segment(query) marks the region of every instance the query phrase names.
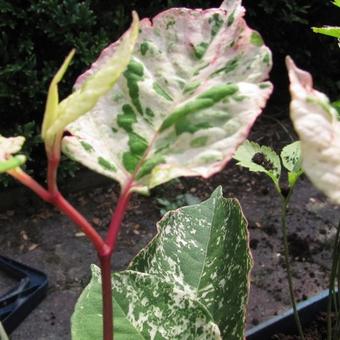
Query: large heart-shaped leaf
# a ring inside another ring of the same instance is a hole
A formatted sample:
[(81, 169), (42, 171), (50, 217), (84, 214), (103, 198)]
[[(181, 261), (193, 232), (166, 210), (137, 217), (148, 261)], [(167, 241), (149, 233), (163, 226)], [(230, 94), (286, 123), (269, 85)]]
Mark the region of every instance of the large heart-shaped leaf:
[[(117, 273), (112, 275), (114, 313), (114, 338), (118, 340), (167, 339), (221, 339), (218, 327), (212, 322), (210, 313), (196, 300), (191, 298), (190, 294), (177, 289), (174, 284), (167, 283), (152, 275), (130, 271)], [(72, 317), (72, 340), (87, 340), (102, 339), (102, 303), (100, 269), (92, 265), (92, 278), (90, 283), (85, 289), (77, 302), (75, 311)]]
[(0, 173), (8, 171), (21, 165), (26, 161), (26, 157), (23, 155), (13, 155), (20, 151), (25, 140), (25, 138), (21, 136), (17, 137), (11, 137), (7, 138), (0, 135)]
[[(239, 0), (224, 1), (221, 8), (202, 10), (198, 9), (174, 8), (161, 13), (152, 19), (141, 20), (140, 33), (131, 60), (125, 73), (107, 95), (103, 96), (92, 110), (68, 127), (69, 135), (64, 138), (63, 149), (66, 154), (94, 170), (118, 181), (123, 187), (132, 181), (135, 191), (144, 191), (178, 176), (209, 176), (221, 170), (248, 133), (250, 128), (263, 107), (272, 90), (271, 84), (266, 81), (271, 65), (271, 54), (258, 33), (248, 28), (243, 18), (244, 12)], [(75, 85), (79, 86), (87, 78), (86, 72)], [(102, 56), (91, 68), (100, 66)]]
[(301, 141), (302, 163), (303, 169), (315, 186), (321, 190), (336, 203), (340, 203), (340, 123), (337, 119), (337, 110), (331, 105), (329, 100), (324, 94), (313, 89), (313, 85), (312, 78), (310, 74), (298, 68), (294, 63), (291, 58), (287, 57), (287, 65), (289, 73), (290, 83), (290, 90), (292, 98), (290, 106), (290, 113), (292, 121)]
[(174, 283), (180, 289), (189, 293), (197, 298), (210, 312), (221, 331), (223, 338), (230, 340), (242, 339), (244, 335), (245, 307), (248, 291), (248, 277), (252, 262), (248, 246), (247, 224), (239, 204), (235, 199), (223, 199), (221, 188), (217, 188), (209, 200), (200, 204), (182, 208), (166, 214), (158, 224), (158, 233), (154, 240), (131, 262), (129, 269), (144, 272), (154, 275), (169, 283)]

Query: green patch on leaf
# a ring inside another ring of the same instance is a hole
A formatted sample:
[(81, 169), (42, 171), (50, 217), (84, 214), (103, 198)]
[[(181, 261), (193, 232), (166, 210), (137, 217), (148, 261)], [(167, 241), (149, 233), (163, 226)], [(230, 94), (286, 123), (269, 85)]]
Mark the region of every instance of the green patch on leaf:
[(183, 94), (187, 94), (190, 95), (194, 93), (197, 88), (201, 85), (201, 82), (197, 81), (195, 82), (194, 82), (190, 84), (185, 85), (185, 87), (183, 89)]
[(192, 140), (190, 144), (191, 147), (196, 148), (202, 147), (206, 145), (208, 140), (208, 137), (206, 136), (201, 136), (199, 137), (198, 137)]
[(176, 123), (176, 122), (190, 114), (197, 112), (203, 109), (208, 108), (212, 106), (223, 99), (234, 94), (238, 91), (238, 86), (234, 85), (219, 85), (211, 88), (190, 102), (184, 105), (180, 108), (174, 111), (163, 123), (160, 129), (160, 131), (167, 129)]
[(169, 101), (173, 101), (173, 99), (169, 93), (162, 88), (159, 84), (155, 82), (153, 85), (153, 88), (157, 94)]
[(139, 179), (143, 178), (144, 176), (149, 175), (156, 166), (160, 164), (165, 163), (165, 158), (161, 155), (157, 155), (145, 161), (139, 170), (137, 175), (136, 178)]
[(135, 59), (131, 59), (130, 63), (129, 63), (125, 72), (124, 71), (124, 75), (127, 81), (127, 84), (129, 91), (130, 98), (136, 109), (140, 114), (143, 114), (143, 111), (141, 103), (139, 97), (139, 89), (138, 82), (144, 80), (144, 66)]
[(134, 172), (136, 168), (139, 163), (140, 159), (140, 157), (130, 152), (125, 152), (123, 155), (123, 160), (122, 158), (124, 168), (129, 172), (132, 173)]
[(209, 24), (210, 22), (212, 26), (211, 31), (211, 35), (212, 39), (217, 35), (221, 28), (224, 22), (220, 15), (217, 13), (215, 13), (209, 20)]
[(102, 157), (98, 157), (98, 164), (104, 169), (110, 171), (116, 172), (117, 170), (115, 166), (110, 162)]
[(90, 152), (94, 151), (93, 147), (88, 143), (84, 141), (81, 141), (81, 144), (85, 151)]
[(271, 64), (271, 55), (268, 53), (266, 53), (263, 58), (262, 60), (264, 64), (269, 65)]
[(209, 46), (209, 44), (205, 42), (201, 42), (201, 43), (193, 47), (194, 49), (194, 55), (196, 59), (202, 59), (202, 58), (206, 52)]
[(229, 16), (227, 20), (227, 26), (229, 27), (234, 23), (235, 19), (235, 9)]
[(149, 48), (149, 43), (146, 41), (144, 41), (140, 46), (140, 51), (143, 56), (146, 54)]
[(253, 31), (250, 38), (250, 41), (253, 45), (258, 46), (258, 47), (263, 45), (264, 44), (263, 40), (261, 36), (257, 31)]
[(233, 71), (238, 68), (239, 64), (240, 57), (237, 56), (228, 61), (225, 66), (217, 70), (211, 74), (211, 78), (212, 77), (222, 74), (221, 73), (227, 74)]
[(125, 104), (122, 108), (123, 114), (119, 114), (117, 117), (117, 122), (118, 126), (122, 128), (126, 131), (128, 132), (132, 132), (132, 126), (137, 120), (136, 115), (131, 105), (127, 104)]
[(146, 150), (148, 146), (148, 142), (141, 136), (135, 133), (130, 133), (129, 136), (129, 145), (131, 152), (137, 156), (142, 156)]

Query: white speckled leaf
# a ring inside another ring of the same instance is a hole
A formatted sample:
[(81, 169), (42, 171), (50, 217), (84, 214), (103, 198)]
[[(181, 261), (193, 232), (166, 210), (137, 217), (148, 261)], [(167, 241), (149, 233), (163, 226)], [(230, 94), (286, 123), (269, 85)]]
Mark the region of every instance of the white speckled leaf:
[(223, 198), (221, 188), (217, 188), (208, 201), (199, 204), (182, 208), (166, 214), (158, 224), (158, 234), (147, 248), (143, 249), (131, 263), (129, 269), (152, 274), (170, 283), (175, 283), (178, 288), (195, 296), (210, 312), (221, 331), (223, 338), (230, 340), (242, 339), (244, 334), (245, 310), (248, 292), (248, 277), (252, 262), (248, 246), (247, 224), (237, 200)]
[(12, 155), (20, 151), (25, 140), (25, 138), (21, 136), (17, 137), (11, 137), (7, 138), (0, 135), (0, 173), (2, 173), (17, 167), (21, 165), (26, 161), (26, 157), (22, 155)]
[[(210, 313), (196, 300), (186, 293), (178, 289), (172, 284), (167, 283), (152, 275), (130, 271), (125, 271), (112, 275), (114, 315), (114, 339), (118, 340), (189, 339), (196, 340), (221, 339), (219, 330), (216, 324), (212, 322)], [(96, 340), (102, 339), (102, 306), (100, 268), (92, 265), (92, 278), (90, 283), (85, 289), (77, 302), (75, 311), (72, 317), (72, 340)]]
[[(264, 106), (272, 90), (271, 83), (266, 82), (271, 65), (271, 52), (263, 43), (261, 36), (256, 32), (248, 28), (243, 18), (244, 12), (239, 1), (230, 0), (223, 3), (221, 8), (203, 10), (197, 9), (175, 8), (162, 12), (151, 20), (145, 19), (141, 21), (140, 32), (129, 66), (112, 90), (99, 101), (91, 111), (69, 126), (68, 131), (73, 135), (64, 137), (63, 149), (66, 154), (94, 170), (118, 181), (122, 186), (134, 179), (134, 191), (145, 191), (178, 176), (199, 176), (207, 177), (221, 170), (230, 159), (237, 146), (245, 139), (252, 125)], [(86, 79), (86, 73), (79, 81)]]
[(328, 98), (324, 94), (313, 89), (312, 77), (309, 73), (297, 68), (291, 58), (287, 57), (286, 61), (290, 80), (290, 90), (292, 98), (290, 106), (290, 115), (301, 142), (302, 162), (302, 166), (304, 171), (316, 187), (325, 193), (330, 199), (339, 204), (340, 202), (340, 123), (336, 118), (337, 112), (331, 105)]

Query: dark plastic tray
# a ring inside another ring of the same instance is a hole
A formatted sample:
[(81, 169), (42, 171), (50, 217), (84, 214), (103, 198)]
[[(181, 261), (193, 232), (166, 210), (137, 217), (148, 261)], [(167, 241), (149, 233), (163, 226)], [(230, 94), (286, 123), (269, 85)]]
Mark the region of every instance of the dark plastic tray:
[(42, 300), (47, 295), (48, 281), (47, 277), (44, 273), (17, 262), (13, 260), (0, 255), (0, 271), (4, 272), (10, 277), (17, 280), (17, 285), (0, 297), (0, 320), (5, 330), (9, 335), (23, 320)]
[[(279, 333), (290, 334), (297, 334), (297, 330), (294, 317), (293, 311), (294, 310), (290, 309), (282, 314), (269, 320), (262, 323), (252, 328), (246, 332), (246, 340), (269, 340), (274, 335)], [(315, 319), (316, 315), (320, 312), (327, 311), (328, 296), (329, 290), (324, 290), (319, 294), (302, 302), (297, 305), (302, 326), (305, 326)]]

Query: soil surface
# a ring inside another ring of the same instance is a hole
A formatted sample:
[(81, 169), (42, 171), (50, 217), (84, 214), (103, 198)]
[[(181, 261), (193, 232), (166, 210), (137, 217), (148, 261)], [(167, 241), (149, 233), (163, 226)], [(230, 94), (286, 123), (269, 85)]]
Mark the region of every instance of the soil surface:
[[(238, 168), (232, 160), (227, 166), (225, 170), (208, 180), (194, 178), (177, 180), (162, 186), (153, 191), (151, 197), (133, 196), (119, 237), (118, 248), (111, 263), (114, 271), (125, 268), (133, 256), (152, 238), (156, 231), (155, 224), (161, 218), (159, 199), (164, 198), (175, 202), (178, 195), (188, 193), (202, 200), (207, 199), (217, 185), (222, 185), (225, 197), (236, 197), (240, 201), (249, 224), (250, 244), (254, 259), (254, 267), (252, 271), (247, 321), (248, 328), (277, 314), (289, 307), (289, 297), (283, 259), (283, 247), (280, 228), (280, 201), (270, 180), (260, 174), (251, 174), (245, 169)], [(53, 208), (42, 203), (30, 195), (24, 206), (20, 204), (0, 213), (0, 253), (45, 272), (49, 278), (49, 290), (46, 298), (24, 321), (11, 335), (11, 340), (66, 340), (70, 339), (70, 318), (77, 298), (89, 280), (91, 263), (98, 263), (95, 252), (85, 237), (63, 216)], [(328, 203), (324, 196), (311, 185), (304, 176), (300, 181), (293, 195), (288, 215), (289, 236), (296, 297), (300, 300), (306, 299), (327, 287), (327, 281), (330, 265), (330, 251), (339, 214), (337, 208)], [(96, 227), (99, 232), (104, 235), (119, 192), (117, 184), (107, 183), (94, 189), (65, 195)], [(250, 139), (262, 144), (269, 145), (278, 151), (294, 137), (288, 121), (264, 116), (254, 126)], [(0, 294), (6, 291), (11, 282), (2, 275), (0, 279)]]

